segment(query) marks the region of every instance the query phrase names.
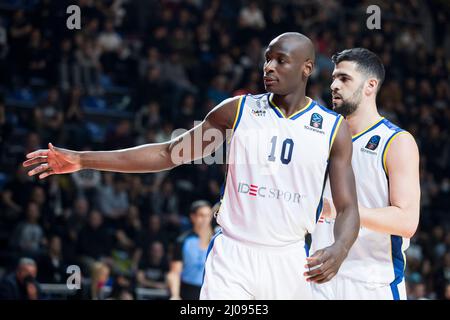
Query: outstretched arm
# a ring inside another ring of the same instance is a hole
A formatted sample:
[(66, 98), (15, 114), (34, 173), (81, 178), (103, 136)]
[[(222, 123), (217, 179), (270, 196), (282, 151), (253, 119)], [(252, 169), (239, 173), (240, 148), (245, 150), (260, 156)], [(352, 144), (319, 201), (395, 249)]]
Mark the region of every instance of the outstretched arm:
[(402, 236), (410, 239), (414, 234), (419, 223), (420, 207), (419, 157), (419, 153), (417, 145), (413, 137), (407, 133), (403, 133), (393, 138), (390, 148), (387, 150), (385, 166), (388, 174), (390, 206), (379, 208), (365, 208), (360, 205), (361, 225), (376, 232)]
[[(170, 169), (182, 164), (210, 155), (215, 149), (221, 145), (226, 137), (227, 129), (231, 129), (233, 124), (238, 105), (239, 97), (225, 100), (211, 111), (200, 124), (183, 134), (168, 142), (155, 144), (148, 144), (126, 149), (109, 151), (91, 151), (79, 152), (55, 147), (49, 143), (49, 149), (36, 151), (28, 154), (27, 160), (22, 164), (26, 167), (33, 165), (40, 164), (28, 173), (30, 176), (38, 174), (41, 179), (53, 174), (69, 173), (84, 169), (93, 169), (98, 170), (131, 173), (154, 172)], [(205, 133), (214, 137), (213, 141), (204, 140)]]
[(308, 280), (318, 283), (326, 282), (336, 275), (343, 261), (358, 235), (360, 224), (354, 175), (351, 164), (352, 152), (352, 144), (350, 132), (346, 122), (342, 121), (331, 151), (329, 169), (330, 183), (334, 204), (337, 214), (334, 229), (334, 234), (335, 242), (331, 246), (317, 251), (314, 255), (307, 259), (310, 270), (304, 274), (309, 277)]

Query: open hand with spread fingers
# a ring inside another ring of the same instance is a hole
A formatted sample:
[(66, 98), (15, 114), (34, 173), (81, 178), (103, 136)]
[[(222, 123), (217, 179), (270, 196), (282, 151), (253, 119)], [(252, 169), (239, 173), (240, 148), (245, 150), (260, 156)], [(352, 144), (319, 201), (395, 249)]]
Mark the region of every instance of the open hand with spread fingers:
[(80, 156), (78, 152), (54, 147), (50, 142), (48, 145), (49, 149), (43, 149), (32, 152), (26, 155), (27, 160), (23, 162), (23, 166), (27, 167), (40, 164), (28, 172), (28, 175), (31, 176), (39, 174), (39, 178), (43, 179), (51, 175), (56, 174), (72, 173), (80, 170), (81, 168)]

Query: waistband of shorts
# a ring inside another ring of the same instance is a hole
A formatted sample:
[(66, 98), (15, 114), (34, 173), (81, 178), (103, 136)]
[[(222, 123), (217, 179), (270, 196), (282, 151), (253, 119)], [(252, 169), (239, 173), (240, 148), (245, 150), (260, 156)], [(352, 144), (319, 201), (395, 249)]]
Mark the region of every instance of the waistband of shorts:
[(222, 235), (226, 240), (234, 243), (240, 246), (246, 247), (257, 250), (261, 251), (270, 252), (288, 252), (302, 250), (303, 253), (305, 250), (305, 240), (300, 240), (296, 242), (290, 243), (285, 245), (273, 246), (262, 244), (247, 241), (234, 238), (228, 234), (222, 229)]

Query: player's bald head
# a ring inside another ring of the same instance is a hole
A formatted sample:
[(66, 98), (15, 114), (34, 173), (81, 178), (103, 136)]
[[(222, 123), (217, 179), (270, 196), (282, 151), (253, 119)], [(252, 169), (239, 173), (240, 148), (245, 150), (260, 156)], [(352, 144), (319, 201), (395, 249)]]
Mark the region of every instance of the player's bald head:
[(294, 32), (288, 32), (280, 35), (271, 41), (266, 50), (265, 55), (264, 73), (265, 79), (265, 87), (267, 91), (280, 95), (284, 95), (305, 90), (306, 83), (314, 68), (314, 47), (312, 41), (307, 37), (302, 34)]
[(309, 38), (302, 34), (297, 32), (288, 32), (280, 35), (273, 39), (269, 44), (268, 49), (280, 50), (287, 53), (296, 58), (298, 58), (304, 61), (308, 60), (315, 61), (315, 53), (314, 46), (312, 42)]

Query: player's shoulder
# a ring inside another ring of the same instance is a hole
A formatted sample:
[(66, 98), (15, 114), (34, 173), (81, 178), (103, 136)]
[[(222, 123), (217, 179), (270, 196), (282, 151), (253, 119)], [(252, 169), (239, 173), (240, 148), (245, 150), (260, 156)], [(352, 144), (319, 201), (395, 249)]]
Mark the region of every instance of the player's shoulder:
[(400, 170), (401, 173), (404, 168), (411, 168), (414, 166), (418, 169), (420, 158), (418, 146), (413, 136), (405, 130), (400, 130), (392, 134), (385, 145), (382, 156), (382, 162), (383, 168), (387, 176), (389, 176), (389, 172)]
[(418, 150), (417, 142), (416, 141), (412, 134), (405, 130), (400, 130), (391, 135), (390, 139), (389, 137), (388, 145), (392, 150), (396, 150), (396, 154), (397, 152), (399, 156), (400, 155), (408, 156), (409, 152), (412, 152)]
[(388, 138), (387, 143), (392, 143), (395, 141), (401, 141), (400, 143), (408, 144), (412, 144), (410, 143), (416, 144), (415, 139), (412, 134), (408, 131), (395, 124), (389, 120), (385, 118), (382, 122), (383, 127), (387, 130)]
[(237, 113), (238, 115), (239, 108), (242, 103), (242, 96), (234, 96), (224, 100), (216, 106), (207, 114), (205, 119), (212, 123), (216, 128), (225, 129), (223, 130), (232, 128), (233, 124), (233, 118), (234, 120)]
[(400, 132), (408, 132), (399, 126), (390, 121), (390, 120), (386, 118), (385, 117), (381, 123), (385, 129), (389, 131), (390, 133), (394, 134)]
[(394, 158), (398, 159), (402, 159), (405, 157), (411, 157), (415, 154), (418, 154), (418, 147), (415, 139), (411, 133), (397, 125), (393, 123), (388, 119), (384, 119), (383, 124), (387, 131), (387, 135), (388, 135), (384, 149), (384, 154), (383, 158), (389, 155)]

